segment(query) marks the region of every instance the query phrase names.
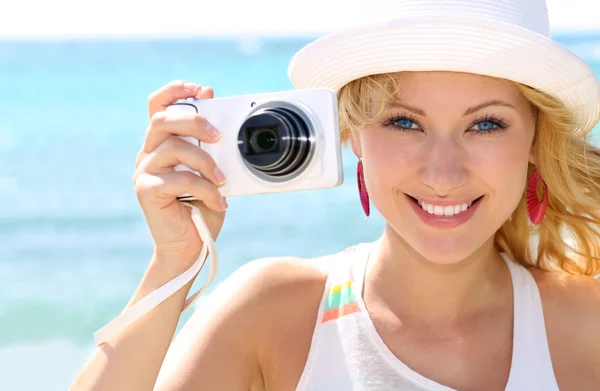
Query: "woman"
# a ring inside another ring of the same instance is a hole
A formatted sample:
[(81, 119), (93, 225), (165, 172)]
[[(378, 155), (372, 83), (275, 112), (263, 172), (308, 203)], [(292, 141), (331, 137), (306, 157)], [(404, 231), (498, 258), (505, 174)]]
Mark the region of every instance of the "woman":
[[(96, 350), (74, 383), (73, 390), (550, 390), (600, 390), (600, 283), (591, 276), (600, 273), (600, 151), (586, 139), (600, 117), (600, 87), (596, 76), (583, 61), (547, 38), (547, 15), (544, 0), (397, 1), (367, 2), (376, 21), (319, 39), (295, 55), (289, 74), (296, 87), (328, 87), (338, 91), (342, 134), (358, 158), (359, 195), (366, 214), (374, 205), (387, 222), (380, 240), (314, 260), (268, 259), (249, 263), (230, 276), (196, 311), (171, 346), (171, 342), (190, 283), (138, 321)], [(227, 205), (217, 189), (227, 180), (208, 155), (176, 138), (190, 135), (213, 143), (219, 136), (200, 116), (172, 117), (163, 110), (174, 101), (187, 97), (212, 98), (213, 90), (192, 83), (174, 82), (152, 94), (149, 101), (151, 121), (134, 176), (137, 194), (155, 242), (155, 254), (130, 305), (189, 268), (203, 247), (186, 207), (176, 201), (177, 194), (190, 193), (203, 202), (198, 203), (214, 237), (219, 233)], [(180, 162), (199, 170), (205, 179), (172, 170)]]

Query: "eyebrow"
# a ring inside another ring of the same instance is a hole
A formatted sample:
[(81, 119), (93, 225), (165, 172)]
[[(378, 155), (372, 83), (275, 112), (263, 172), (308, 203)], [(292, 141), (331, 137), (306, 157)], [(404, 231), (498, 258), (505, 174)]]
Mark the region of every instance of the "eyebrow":
[[(498, 100), (491, 100), (493, 101), (486, 102), (470, 108), (466, 110), (463, 116), (473, 114), (485, 108), (492, 106), (500, 106), (512, 108), (516, 110), (515, 106), (509, 103)], [(390, 107), (395, 108), (399, 107), (405, 109), (414, 113), (421, 116), (426, 117), (427, 115), (425, 111), (421, 109), (403, 103), (397, 102), (390, 103)]]

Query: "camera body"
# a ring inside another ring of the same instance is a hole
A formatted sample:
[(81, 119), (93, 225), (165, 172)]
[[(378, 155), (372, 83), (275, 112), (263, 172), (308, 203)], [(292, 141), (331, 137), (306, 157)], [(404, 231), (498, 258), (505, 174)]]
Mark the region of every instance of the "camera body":
[[(170, 106), (166, 110), (185, 110), (198, 113), (219, 130), (222, 137), (215, 143), (203, 143), (192, 137), (181, 137), (186, 141), (198, 146), (208, 153), (227, 177), (227, 183), (219, 189), (222, 195), (228, 197), (294, 191), (328, 188), (338, 186), (343, 182), (343, 176), (337, 98), (334, 91), (326, 89), (308, 89), (202, 100), (192, 98), (180, 101)], [(183, 165), (177, 165), (176, 171), (188, 170), (200, 174)], [(184, 194), (177, 198), (183, 200), (194, 200), (192, 196)]]

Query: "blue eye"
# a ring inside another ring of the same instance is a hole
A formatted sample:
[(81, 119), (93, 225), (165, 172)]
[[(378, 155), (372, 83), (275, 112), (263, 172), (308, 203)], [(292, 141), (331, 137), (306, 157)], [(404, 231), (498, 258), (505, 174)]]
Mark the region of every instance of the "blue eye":
[(418, 129), (419, 127), (413, 120), (406, 118), (402, 117), (400, 118), (396, 118), (393, 122), (394, 125), (400, 128), (405, 129)]
[(497, 125), (493, 122), (488, 120), (484, 121), (479, 122), (475, 125), (479, 131), (493, 131)]
[(492, 116), (487, 116), (484, 118), (480, 119), (473, 122), (470, 129), (480, 134), (484, 135), (494, 133), (502, 130), (507, 128), (508, 124), (504, 121), (500, 119), (496, 118)]
[(390, 127), (396, 130), (405, 131), (420, 130), (421, 128), (417, 123), (410, 115), (404, 114), (400, 114), (392, 117), (384, 121), (382, 125), (385, 127)]

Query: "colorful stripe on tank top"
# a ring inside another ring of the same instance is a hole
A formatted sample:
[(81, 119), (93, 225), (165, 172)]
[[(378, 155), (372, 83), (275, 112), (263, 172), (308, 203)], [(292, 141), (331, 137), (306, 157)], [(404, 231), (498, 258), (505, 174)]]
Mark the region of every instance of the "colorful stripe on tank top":
[(332, 320), (336, 320), (344, 316), (360, 311), (353, 291), (351, 282), (349, 280), (343, 284), (334, 286), (329, 290), (327, 299), (325, 305), (323, 317), (320, 323), (325, 323)]

